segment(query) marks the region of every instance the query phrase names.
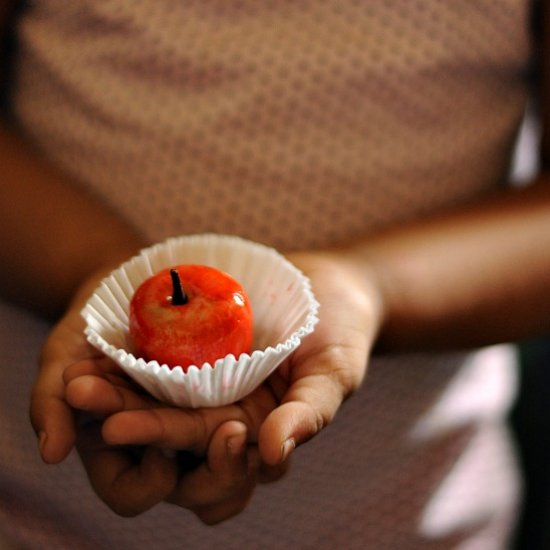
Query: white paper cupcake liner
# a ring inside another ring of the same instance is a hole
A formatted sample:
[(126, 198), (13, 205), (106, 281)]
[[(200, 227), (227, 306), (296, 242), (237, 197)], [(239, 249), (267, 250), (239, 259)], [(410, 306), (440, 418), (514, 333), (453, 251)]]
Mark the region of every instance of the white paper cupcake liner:
[[(137, 256), (122, 265), (103, 280), (82, 310), (82, 314), (87, 324), (85, 333), (89, 342), (119, 364), (128, 375), (159, 400), (181, 407), (212, 407), (232, 403), (246, 396), (262, 383), (300, 344), (304, 337), (312, 332), (317, 321), (318, 304), (312, 293), (309, 280), (294, 266), (274, 249), (234, 236), (206, 234), (172, 238), (144, 250)], [(200, 367), (192, 366), (184, 373), (181, 367), (170, 368), (155, 361), (147, 361), (133, 355), (131, 342), (128, 335), (128, 311), (131, 298), (142, 281), (161, 270), (179, 264), (200, 264), (215, 267), (230, 274), (242, 285), (249, 297), (254, 315), (254, 331), (253, 352), (236, 358), (232, 354), (217, 360), (213, 366), (207, 363)]]

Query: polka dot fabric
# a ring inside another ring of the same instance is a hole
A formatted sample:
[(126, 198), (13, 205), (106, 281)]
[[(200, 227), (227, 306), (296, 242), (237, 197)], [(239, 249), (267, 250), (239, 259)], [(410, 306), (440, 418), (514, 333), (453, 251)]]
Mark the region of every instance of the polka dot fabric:
[[(211, 231), (237, 234), (285, 249), (327, 246), (475, 199), (504, 182), (516, 130), (523, 113), (526, 93), (524, 73), (529, 52), (527, 3), (518, 0), (441, 2), (437, 0), (199, 0), (74, 0), (69, 3), (35, 0), (19, 22), (20, 58), (13, 108), (22, 128), (41, 150), (82, 185), (103, 198), (155, 241), (170, 235)], [(0, 308), (0, 346), (12, 365), (1, 386), (0, 439), (0, 531), (29, 548), (210, 549), (214, 548), (422, 550), (460, 548), (500, 549), (508, 533), (518, 490), (514, 462), (501, 424), (514, 382), (506, 360), (489, 370), (473, 356), (411, 356), (373, 360), (364, 387), (343, 406), (334, 423), (317, 438), (297, 450), (290, 474), (279, 483), (259, 488), (245, 513), (215, 528), (206, 528), (184, 510), (162, 505), (131, 521), (118, 518), (101, 505), (88, 487), (77, 458), (51, 469), (40, 465), (26, 413), (33, 361), (46, 328), (20, 311)], [(452, 408), (447, 424), (439, 414), (455, 403), (467, 403), (467, 416)], [(437, 428), (418, 430), (419, 422), (437, 411)], [(497, 406), (487, 407), (488, 396), (503, 395)]]
[(168, 1), (75, 0), (61, 10), (57, 2), (40, 0), (21, 26), (22, 63), (18, 86), (17, 113), (39, 145), (66, 170), (112, 202), (154, 240), (173, 234), (209, 231), (237, 233), (284, 249), (315, 246), (346, 239), (483, 193), (503, 179), (507, 169), (506, 159), (523, 107), (525, 92), (522, 71), (528, 47), (523, 2), (443, 2), (419, 0), (361, 2), (343, 1)]

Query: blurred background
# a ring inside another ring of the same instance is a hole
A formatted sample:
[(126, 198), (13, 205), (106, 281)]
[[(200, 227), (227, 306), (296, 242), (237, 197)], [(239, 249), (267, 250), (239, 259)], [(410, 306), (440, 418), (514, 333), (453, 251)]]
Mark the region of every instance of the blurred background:
[[(521, 343), (518, 350), (520, 367), (518, 398), (509, 420), (516, 436), (525, 478), (525, 494), (515, 544), (512, 550), (550, 550), (550, 361), (550, 334), (549, 337)], [(538, 142), (540, 133), (532, 115), (528, 113), (519, 139), (513, 171), (513, 177), (516, 184), (521, 185), (530, 178), (538, 168)]]

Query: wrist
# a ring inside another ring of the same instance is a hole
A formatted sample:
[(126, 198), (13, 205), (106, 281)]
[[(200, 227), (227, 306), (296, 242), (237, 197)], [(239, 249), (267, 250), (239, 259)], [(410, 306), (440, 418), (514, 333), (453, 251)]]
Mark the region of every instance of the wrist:
[(313, 290), (317, 295), (316, 284), (325, 277), (338, 280), (337, 294), (333, 295), (333, 299), (345, 304), (349, 304), (350, 309), (358, 308), (363, 311), (363, 317), (367, 319), (369, 347), (373, 348), (385, 322), (387, 310), (383, 291), (375, 270), (363, 259), (361, 255), (350, 248), (335, 248), (312, 252), (298, 252), (287, 255), (288, 259), (305, 272), (303, 273), (315, 282)]

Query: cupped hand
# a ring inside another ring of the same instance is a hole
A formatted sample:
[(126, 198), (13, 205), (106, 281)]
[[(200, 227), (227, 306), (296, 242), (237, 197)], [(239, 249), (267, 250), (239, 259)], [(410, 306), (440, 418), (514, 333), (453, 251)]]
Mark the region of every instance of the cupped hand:
[[(219, 408), (181, 409), (162, 405), (125, 382), (113, 383), (117, 376), (116, 366), (87, 361), (74, 364), (64, 372), (68, 402), (77, 409), (108, 417), (102, 427), (102, 438), (110, 453), (137, 446), (164, 450), (163, 456), (171, 450), (192, 453), (200, 464), (192, 469), (179, 470), (177, 483), (165, 500), (193, 510), (206, 523), (215, 523), (239, 512), (246, 504), (258, 477), (276, 479), (284, 469), (290, 455), (295, 448), (315, 435), (333, 419), (341, 404), (361, 383), (365, 375), (369, 354), (380, 324), (381, 303), (375, 288), (353, 263), (334, 253), (295, 253), (288, 258), (309, 277), (320, 306), (320, 320), (315, 330), (286, 362), (259, 388), (238, 403)], [(111, 474), (95, 487), (99, 495), (116, 510), (112, 496), (116, 491), (112, 479), (124, 469), (118, 464), (110, 468)], [(245, 431), (248, 446), (240, 444)], [(85, 465), (90, 463), (84, 450), (83, 457)], [(132, 464), (128, 459), (124, 466), (128, 470)]]
[(257, 427), (278, 402), (269, 384), (263, 385), (240, 403), (212, 409), (179, 409), (161, 404), (127, 380), (114, 363), (75, 363), (66, 370), (64, 377), (67, 384), (67, 401), (80, 412), (79, 432), (76, 445), (93, 487), (100, 498), (119, 515), (132, 516), (145, 511), (162, 500), (193, 511), (206, 524), (218, 523), (240, 512), (246, 505), (258, 481), (266, 482), (278, 479), (286, 470), (286, 462), (271, 467), (261, 463), (257, 446)]

